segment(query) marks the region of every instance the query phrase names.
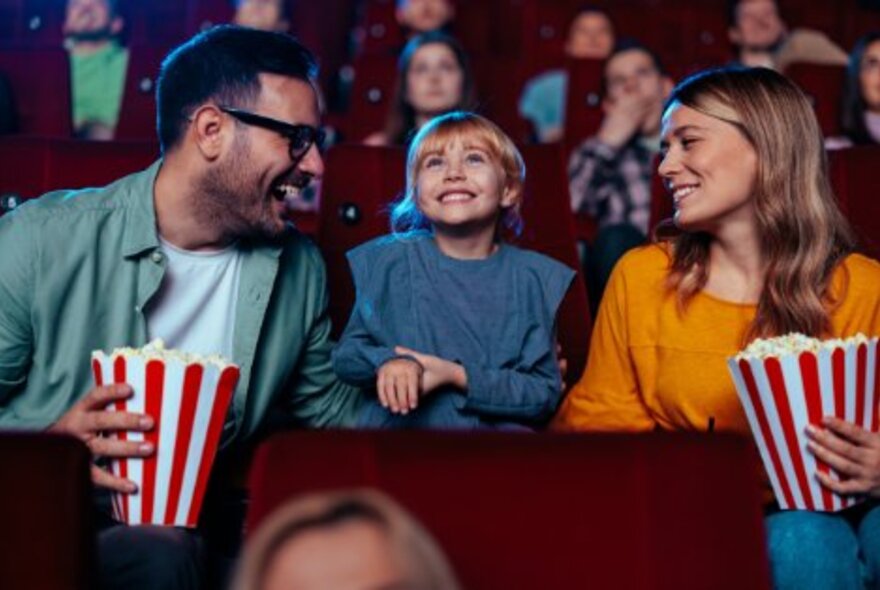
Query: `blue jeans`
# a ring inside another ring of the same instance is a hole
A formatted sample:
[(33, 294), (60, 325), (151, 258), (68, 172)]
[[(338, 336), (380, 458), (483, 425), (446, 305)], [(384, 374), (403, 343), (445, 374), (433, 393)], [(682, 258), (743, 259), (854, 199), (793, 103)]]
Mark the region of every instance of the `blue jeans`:
[(769, 556), (774, 588), (778, 590), (800, 589), (851, 590), (880, 589), (880, 504), (860, 505), (837, 514), (802, 511), (779, 511), (765, 517)]

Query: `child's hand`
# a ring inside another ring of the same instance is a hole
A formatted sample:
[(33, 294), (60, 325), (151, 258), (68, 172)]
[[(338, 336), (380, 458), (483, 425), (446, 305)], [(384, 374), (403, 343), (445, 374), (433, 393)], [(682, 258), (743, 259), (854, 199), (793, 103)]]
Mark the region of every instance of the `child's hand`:
[(467, 388), (467, 376), (463, 367), (456, 363), (431, 355), (420, 353), (398, 345), (395, 349), (395, 354), (413, 356), (424, 369), (421, 375), (421, 394), (425, 395), (437, 388), (444, 385), (452, 385), (463, 390)]
[(383, 407), (394, 413), (406, 414), (417, 407), (419, 394), (420, 379), (424, 371), (422, 366), (416, 360), (405, 358), (396, 358), (386, 362), (380, 366), (377, 375), (377, 391), (379, 400)]

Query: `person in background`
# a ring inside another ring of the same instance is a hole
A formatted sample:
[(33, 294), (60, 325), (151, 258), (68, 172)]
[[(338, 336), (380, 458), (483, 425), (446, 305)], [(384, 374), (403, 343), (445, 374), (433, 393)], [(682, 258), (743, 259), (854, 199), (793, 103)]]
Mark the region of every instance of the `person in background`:
[(363, 489), (301, 496), (279, 507), (261, 524), (247, 544), (232, 590), (277, 590), (366, 589), (458, 590), (460, 585), (450, 564), (437, 542), (419, 522), (389, 497), (379, 491)]
[[(674, 227), (660, 237), (662, 241), (628, 252), (614, 269), (594, 327), (587, 369), (563, 403), (554, 425), (567, 430), (634, 432), (726, 430), (749, 436), (750, 430), (725, 361), (754, 339), (797, 332), (819, 338), (845, 338), (859, 333), (880, 336), (880, 262), (854, 253), (855, 239), (831, 191), (819, 126), (809, 100), (794, 83), (769, 68), (706, 70), (687, 79), (673, 90), (663, 115), (660, 174), (675, 203)], [(768, 508), (765, 521), (773, 583), (778, 590), (875, 587), (880, 577), (880, 505), (872, 502), (835, 514)], [(880, 494), (880, 434), (870, 434), (852, 424), (828, 417), (814, 432), (813, 452), (843, 474), (840, 482), (818, 473), (821, 484), (838, 492)]]
[(407, 155), (405, 196), (392, 207), (391, 234), (371, 241), (347, 253), (357, 294), (354, 309), (332, 357), (334, 370), (344, 382), (376, 390), (376, 396), (366, 401), (357, 426), (366, 428), (539, 429), (552, 417), (561, 396), (562, 382), (555, 352), (556, 312), (576, 273), (554, 259), (504, 243), (503, 232), (521, 226), (519, 210), (523, 198), (525, 166), (518, 149), (497, 126), (477, 114), (454, 111), (429, 121), (414, 138)]
[(843, 135), (826, 139), (826, 148), (835, 149), (859, 145), (880, 145), (880, 33), (870, 33), (860, 38), (855, 44), (848, 63), (841, 104), (840, 126)]
[(656, 54), (636, 41), (624, 40), (617, 46), (605, 64), (603, 83), (603, 109), (605, 114), (597, 134), (585, 140), (572, 151), (568, 167), (570, 194), (573, 212), (589, 214), (596, 222), (600, 231), (591, 245), (585, 245), (584, 264), (592, 301), (598, 303), (605, 285), (616, 262), (627, 250), (644, 242), (648, 234), (651, 202), (651, 182), (654, 160), (659, 151), (659, 135), (663, 104), (673, 84)]
[(74, 136), (87, 139), (108, 140), (113, 138), (120, 115), (129, 57), (128, 49), (122, 45), (120, 39), (125, 23), (120, 11), (119, 0), (67, 0), (65, 21), (63, 27), (65, 43), (69, 53), (71, 78), (72, 116)]
[[(564, 134), (566, 99), (568, 83), (568, 73), (563, 69), (554, 69), (534, 77), (526, 83), (519, 102), (519, 113), (532, 123), (538, 140), (543, 143), (554, 142), (562, 139)], [(565, 44), (565, 55), (570, 58), (581, 59), (604, 60), (611, 54), (615, 44), (615, 29), (612, 21), (606, 10), (590, 5), (584, 5), (579, 8), (571, 22)]]
[(782, 17), (776, 0), (730, 0), (728, 7), (728, 36), (737, 53), (732, 65), (755, 67), (765, 67), (784, 72), (789, 65), (795, 63), (806, 63), (842, 65), (847, 61), (846, 53), (823, 33), (810, 29), (799, 28), (789, 32), (788, 26)]
[(289, 32), (290, 26), (289, 3), (284, 0), (234, 0), (235, 12), (232, 22), (237, 25), (266, 31)]
[(421, 34), (436, 31), (448, 32), (457, 12), (454, 0), (397, 0), (395, 16), (406, 37), (410, 37)]
[(398, 71), (393, 95), (383, 131), (373, 133), (363, 141), (369, 145), (406, 145), (412, 135), (433, 117), (452, 111), (473, 108), (475, 101), (475, 88), (466, 53), (456, 39), (436, 31), (416, 36), (408, 42), (398, 61)]

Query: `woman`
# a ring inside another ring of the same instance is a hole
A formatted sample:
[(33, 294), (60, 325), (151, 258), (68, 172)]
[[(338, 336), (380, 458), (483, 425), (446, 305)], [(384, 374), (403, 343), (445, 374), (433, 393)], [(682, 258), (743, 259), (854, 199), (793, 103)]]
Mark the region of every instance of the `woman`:
[(457, 590), (459, 585), (451, 566), (437, 543), (421, 524), (389, 497), (377, 491), (363, 489), (308, 495), (291, 501), (278, 509), (260, 526), (246, 546), (233, 588), (237, 590), (292, 590), (310, 588), (407, 588), (427, 590)]
[[(791, 81), (768, 69), (726, 69), (699, 73), (675, 87), (663, 114), (661, 175), (675, 202), (674, 227), (664, 240), (628, 253), (613, 271), (597, 320), (587, 369), (564, 403), (555, 423), (566, 429), (638, 431), (723, 429), (748, 434), (749, 429), (724, 361), (754, 338), (799, 332), (818, 337), (848, 337), (858, 332), (880, 335), (880, 263), (854, 253), (852, 233), (836, 205), (829, 184), (820, 131), (808, 100)], [(836, 515), (772, 510), (766, 519), (771, 566), (776, 588), (862, 588), (862, 574), (878, 575), (880, 554), (880, 507), (870, 503)], [(833, 420), (815, 435), (815, 451), (851, 478), (845, 492), (880, 494), (880, 437)], [(822, 480), (830, 487), (845, 485)]]
[(414, 37), (405, 47), (398, 62), (398, 75), (384, 130), (368, 136), (363, 142), (370, 145), (405, 145), (413, 134), (425, 123), (433, 117), (457, 110), (470, 110), (474, 105), (474, 86), (465, 51), (454, 38), (439, 32), (431, 32)]
[(827, 145), (831, 148), (853, 145), (867, 145), (880, 144), (880, 33), (869, 33), (858, 40), (853, 49), (849, 60), (841, 105), (840, 123), (844, 137), (829, 139)]

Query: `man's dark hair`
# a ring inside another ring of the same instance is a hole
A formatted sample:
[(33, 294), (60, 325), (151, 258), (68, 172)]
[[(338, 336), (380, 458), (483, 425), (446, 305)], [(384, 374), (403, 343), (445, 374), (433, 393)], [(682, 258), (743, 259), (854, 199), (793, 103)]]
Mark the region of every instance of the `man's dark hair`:
[(606, 64), (619, 54), (631, 51), (640, 51), (646, 53), (651, 59), (654, 66), (661, 75), (668, 76), (668, 72), (658, 54), (647, 46), (632, 38), (623, 38), (617, 42), (606, 60)]
[(311, 82), (317, 75), (317, 64), (311, 52), (289, 34), (263, 31), (230, 25), (220, 25), (198, 34), (171, 52), (162, 63), (156, 94), (160, 148), (164, 154), (173, 149), (179, 142), (193, 112), (200, 106), (211, 100), (224, 105), (247, 107), (257, 99), (261, 88), (258, 76), (262, 73), (276, 74)]
[[(734, 28), (738, 26), (738, 11), (739, 5), (745, 0), (728, 0), (726, 7), (728, 27)], [(772, 0), (776, 6), (777, 12), (782, 20), (785, 20), (778, 0)]]

